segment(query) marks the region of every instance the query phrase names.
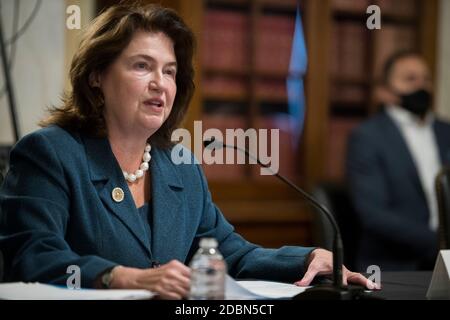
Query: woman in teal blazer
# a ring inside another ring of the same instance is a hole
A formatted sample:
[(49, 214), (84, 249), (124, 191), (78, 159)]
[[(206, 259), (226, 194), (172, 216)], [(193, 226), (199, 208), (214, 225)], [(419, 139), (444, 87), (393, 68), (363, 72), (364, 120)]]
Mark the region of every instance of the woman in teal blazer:
[[(185, 298), (189, 290), (190, 270), (186, 265), (196, 250), (200, 237), (213, 237), (218, 240), (220, 252), (224, 255), (231, 277), (256, 278), (293, 282), (305, 276), (299, 284), (308, 285), (316, 274), (331, 274), (332, 253), (321, 249), (290, 247), (265, 249), (248, 242), (236, 233), (212, 201), (205, 178), (198, 164), (175, 165), (171, 159), (171, 135), (183, 118), (194, 90), (192, 61), (194, 42), (193, 34), (175, 12), (156, 6), (139, 7), (119, 4), (107, 10), (96, 19), (87, 30), (72, 63), (70, 73), (73, 90), (65, 97), (62, 107), (51, 109), (50, 117), (41, 124), (45, 127), (21, 139), (10, 154), (10, 168), (0, 192), (0, 246), (5, 258), (5, 281), (35, 281), (65, 285), (74, 267), (79, 268), (82, 287), (131, 288), (144, 288), (157, 292), (164, 298)], [(344, 268), (344, 279), (368, 285), (367, 279)], [(162, 265), (154, 269), (155, 263)]]
[[(174, 259), (186, 263), (197, 248), (197, 242), (202, 237), (215, 237), (220, 244), (219, 249), (225, 258), (231, 275), (237, 277), (248, 277), (288, 281), (295, 281), (302, 273), (305, 260), (311, 249), (296, 247), (287, 247), (277, 250), (263, 249), (246, 241), (236, 233), (212, 201), (205, 178), (198, 164), (175, 165), (171, 162), (170, 150), (152, 149), (150, 167), (151, 173), (153, 217), (151, 224), (151, 238), (148, 237), (138, 217), (138, 210), (107, 139), (88, 138), (53, 126), (38, 131), (25, 137), (16, 145), (11, 154), (12, 165), (2, 190), (1, 201), (3, 215), (2, 234), (2, 246), (7, 260), (13, 263), (6, 269), (8, 280), (42, 281), (66, 284), (67, 266), (78, 265), (81, 269), (82, 286), (90, 287), (98, 273), (116, 265), (132, 266), (138, 268), (149, 268), (154, 261), (164, 264)], [(112, 193), (115, 188), (121, 188), (124, 192), (123, 201), (116, 202)]]

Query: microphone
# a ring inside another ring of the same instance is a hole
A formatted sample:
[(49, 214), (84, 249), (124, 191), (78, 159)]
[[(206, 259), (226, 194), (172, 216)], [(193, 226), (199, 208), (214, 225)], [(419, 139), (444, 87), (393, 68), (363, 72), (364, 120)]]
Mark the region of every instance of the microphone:
[(332, 251), (333, 255), (333, 281), (332, 285), (327, 284), (323, 284), (307, 289), (293, 298), (299, 300), (327, 299), (344, 300), (354, 299), (358, 296), (363, 296), (364, 288), (360, 286), (343, 286), (343, 274), (342, 270), (343, 262), (343, 247), (341, 233), (338, 225), (332, 213), (309, 194), (296, 185), (287, 178), (277, 172), (273, 171), (270, 166), (263, 163), (259, 160), (257, 156), (250, 154), (248, 150), (234, 145), (228, 145), (221, 141), (215, 139), (215, 137), (211, 137), (210, 140), (203, 140), (204, 147), (210, 149), (231, 148), (243, 153), (257, 162), (257, 164), (269, 170), (275, 176), (289, 186), (298, 193), (320, 212), (325, 215), (332, 226), (334, 232), (333, 247)]

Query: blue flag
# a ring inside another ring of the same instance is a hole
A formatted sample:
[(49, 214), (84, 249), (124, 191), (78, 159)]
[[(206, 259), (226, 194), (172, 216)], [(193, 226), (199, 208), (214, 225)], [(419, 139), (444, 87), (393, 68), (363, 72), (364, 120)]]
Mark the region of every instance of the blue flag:
[(289, 73), (286, 82), (287, 86), (288, 108), (290, 116), (291, 129), (293, 134), (293, 143), (297, 146), (303, 130), (305, 114), (305, 100), (303, 78), (307, 69), (307, 53), (303, 30), (299, 5), (297, 8), (291, 54), (289, 69)]

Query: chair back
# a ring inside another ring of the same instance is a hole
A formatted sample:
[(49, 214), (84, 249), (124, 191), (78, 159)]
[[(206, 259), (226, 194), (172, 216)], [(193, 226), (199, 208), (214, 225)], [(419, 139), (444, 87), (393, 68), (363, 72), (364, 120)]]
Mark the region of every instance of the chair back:
[(450, 249), (450, 167), (444, 167), (439, 173), (436, 178), (435, 183), (436, 192), (438, 204), (439, 214), (439, 240), (441, 249)]

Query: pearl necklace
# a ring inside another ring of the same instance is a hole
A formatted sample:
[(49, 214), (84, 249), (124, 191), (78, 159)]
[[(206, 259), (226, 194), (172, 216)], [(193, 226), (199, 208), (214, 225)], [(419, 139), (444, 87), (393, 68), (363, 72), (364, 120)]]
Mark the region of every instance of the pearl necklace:
[(132, 173), (128, 173), (124, 170), (123, 173), (124, 177), (128, 182), (133, 183), (138, 179), (142, 177), (143, 177), (145, 171), (149, 170), (149, 166), (148, 162), (150, 161), (151, 157), (150, 153), (151, 147), (147, 142), (142, 159), (143, 161), (140, 166), (139, 169), (136, 170), (134, 174)]

